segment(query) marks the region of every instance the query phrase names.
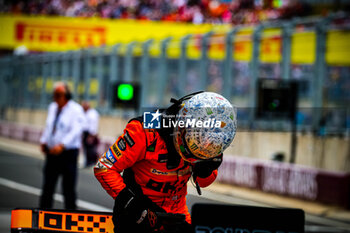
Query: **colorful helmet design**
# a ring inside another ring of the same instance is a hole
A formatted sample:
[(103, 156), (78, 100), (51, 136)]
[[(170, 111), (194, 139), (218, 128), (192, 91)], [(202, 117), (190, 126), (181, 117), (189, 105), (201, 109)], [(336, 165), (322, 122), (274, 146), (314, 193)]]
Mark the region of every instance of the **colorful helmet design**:
[(218, 94), (210, 92), (204, 92), (195, 95), (189, 99), (184, 101), (176, 117), (177, 125), (174, 129), (174, 145), (177, 151), (184, 160), (188, 162), (195, 163), (199, 161), (214, 158), (220, 155), (230, 145), (234, 138), (237, 129), (236, 110), (227, 99)]

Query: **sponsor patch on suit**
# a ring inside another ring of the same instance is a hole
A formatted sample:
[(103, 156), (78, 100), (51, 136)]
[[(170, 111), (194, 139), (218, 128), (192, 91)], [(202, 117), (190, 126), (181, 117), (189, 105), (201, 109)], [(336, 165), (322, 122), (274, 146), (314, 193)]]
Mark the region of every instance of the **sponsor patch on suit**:
[(126, 144), (124, 139), (122, 138), (121, 137), (117, 143), (118, 148), (122, 151), (125, 151), (126, 147)]
[(127, 144), (131, 147), (135, 145), (135, 143), (131, 136), (129, 134), (127, 130), (124, 135), (124, 138)]
[(116, 144), (113, 144), (111, 148), (112, 148), (113, 155), (114, 154), (117, 158), (118, 160), (122, 155), (120, 151), (117, 147)]
[(112, 152), (110, 148), (106, 153), (106, 157), (109, 161), (113, 163), (113, 164), (117, 161)]

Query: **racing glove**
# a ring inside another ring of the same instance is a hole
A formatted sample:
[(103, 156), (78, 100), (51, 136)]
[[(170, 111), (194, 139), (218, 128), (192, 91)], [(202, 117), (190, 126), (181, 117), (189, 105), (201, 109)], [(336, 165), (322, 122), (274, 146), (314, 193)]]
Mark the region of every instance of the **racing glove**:
[(119, 194), (116, 198), (115, 201), (115, 206), (114, 210), (116, 211), (118, 215), (122, 215), (131, 218), (131, 221), (133, 221), (136, 223), (140, 223), (144, 220), (145, 216), (144, 212), (146, 208), (143, 208), (143, 204), (141, 200), (135, 194), (132, 190), (127, 187), (126, 186)]
[[(144, 200), (140, 195), (136, 195), (130, 188), (126, 187), (119, 193), (115, 200), (115, 204), (113, 212), (113, 220), (116, 225), (124, 229), (124, 227), (128, 227), (128, 231), (122, 230), (116, 232), (130, 232), (131, 229), (135, 229), (136, 232), (142, 229), (142, 232), (153, 232), (159, 228), (159, 226), (156, 213), (151, 206), (147, 205), (147, 201)], [(122, 224), (121, 221), (126, 221)], [(121, 224), (125, 226), (123, 227), (121, 225)]]
[(222, 162), (223, 158), (223, 154), (220, 154), (220, 155), (214, 158), (207, 160), (205, 160), (195, 163), (192, 169), (193, 169), (193, 176), (196, 181), (196, 177), (205, 178), (211, 175), (214, 170), (218, 169)]

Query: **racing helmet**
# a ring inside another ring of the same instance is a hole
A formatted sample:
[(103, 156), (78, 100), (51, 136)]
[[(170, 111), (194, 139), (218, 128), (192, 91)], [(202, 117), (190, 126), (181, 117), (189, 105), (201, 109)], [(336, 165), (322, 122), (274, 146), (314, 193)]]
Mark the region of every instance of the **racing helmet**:
[(174, 127), (173, 138), (174, 147), (180, 156), (187, 162), (194, 163), (214, 158), (220, 156), (223, 152), (232, 142), (236, 133), (237, 126), (236, 109), (231, 105), (229, 101), (219, 94), (211, 92), (202, 92), (192, 96), (192, 97), (183, 101), (175, 118), (177, 123), (176, 127)]

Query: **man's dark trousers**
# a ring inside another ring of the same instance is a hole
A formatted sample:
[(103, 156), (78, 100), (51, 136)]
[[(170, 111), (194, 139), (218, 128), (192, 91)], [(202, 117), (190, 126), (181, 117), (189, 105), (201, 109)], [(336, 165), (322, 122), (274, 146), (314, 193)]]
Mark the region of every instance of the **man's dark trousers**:
[(77, 166), (77, 161), (79, 150), (77, 149), (72, 149), (70, 150), (64, 150), (61, 154), (57, 155), (47, 154), (44, 168), (44, 172), (43, 189), (42, 194), (40, 200), (40, 208), (52, 208), (53, 204), (53, 197), (55, 189), (59, 176), (62, 176), (62, 188), (64, 197), (65, 209), (76, 209), (76, 192)]
[(83, 134), (83, 144), (86, 161), (86, 166), (95, 165), (97, 161), (98, 157), (97, 151), (97, 147), (99, 142), (97, 137), (90, 134), (86, 131), (84, 131)]

